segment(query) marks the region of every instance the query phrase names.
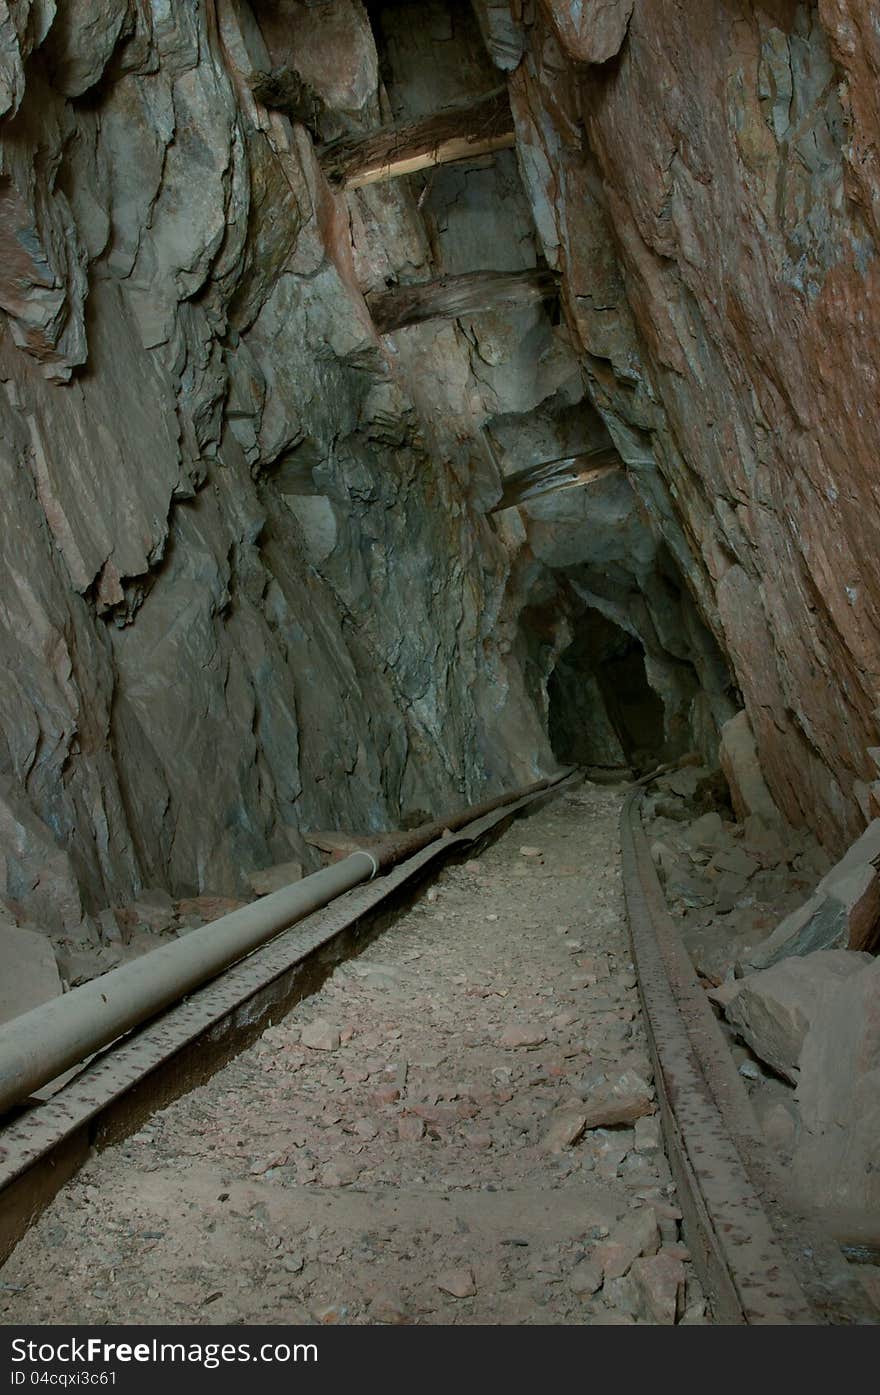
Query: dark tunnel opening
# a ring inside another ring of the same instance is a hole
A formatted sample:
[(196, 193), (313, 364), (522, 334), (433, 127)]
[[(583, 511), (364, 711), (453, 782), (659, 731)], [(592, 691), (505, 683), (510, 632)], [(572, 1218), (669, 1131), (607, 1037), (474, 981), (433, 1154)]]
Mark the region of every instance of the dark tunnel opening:
[(650, 768), (661, 759), (665, 741), (664, 705), (647, 680), (643, 646), (633, 637), (593, 609), (584, 615), (573, 642), (561, 653), (548, 682), (548, 731), (554, 753), (562, 763), (601, 767), (630, 766), (638, 770)]

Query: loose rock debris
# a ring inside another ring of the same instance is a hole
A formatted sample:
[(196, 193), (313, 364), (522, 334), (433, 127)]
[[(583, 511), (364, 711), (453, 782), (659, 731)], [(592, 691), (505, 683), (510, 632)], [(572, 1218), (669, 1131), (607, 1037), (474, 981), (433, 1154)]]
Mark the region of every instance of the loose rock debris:
[[(59, 1195), (4, 1268), (0, 1310), (4, 1323), (258, 1323), (568, 1324), (704, 1322), (704, 1298), (679, 1236), (680, 1215), (658, 1130), (651, 1076), (624, 919), (618, 841), (619, 791), (585, 786), (518, 823), (478, 860), (448, 868), (415, 908), (211, 1081), (154, 1116), (136, 1136), (94, 1158)], [(523, 827), (541, 856), (522, 856)]]

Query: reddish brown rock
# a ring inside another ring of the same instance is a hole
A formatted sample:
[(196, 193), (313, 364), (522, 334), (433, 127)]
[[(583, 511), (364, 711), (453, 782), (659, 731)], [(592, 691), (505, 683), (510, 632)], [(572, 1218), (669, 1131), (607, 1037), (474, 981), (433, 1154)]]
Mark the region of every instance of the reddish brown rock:
[(631, 1267), (630, 1277), (637, 1295), (638, 1311), (645, 1320), (660, 1324), (674, 1324), (683, 1311), (685, 1276), (684, 1266), (676, 1248), (675, 1253), (662, 1249), (654, 1256), (637, 1259)]
[(812, 1024), (802, 1046), (796, 1099), (800, 1112), (801, 1127), (794, 1157), (794, 1180), (803, 1197), (819, 1207), (875, 1215), (880, 1207), (880, 960), (873, 959), (845, 979)]
[(398, 1121), (398, 1135), (401, 1140), (407, 1142), (417, 1142), (423, 1138), (425, 1133), (425, 1124), (422, 1119), (411, 1115), (406, 1115)]
[(805, 903), (783, 919), (770, 936), (759, 944), (749, 955), (749, 964), (756, 968), (766, 968), (792, 955), (803, 955), (812, 951), (837, 949), (872, 950), (877, 947), (880, 933), (880, 818), (873, 821), (838, 862), (819, 882), (814, 893)]
[(550, 1116), (549, 1125), (542, 1139), (542, 1146), (550, 1152), (557, 1153), (572, 1145), (581, 1137), (587, 1126), (587, 1116), (583, 1109), (578, 1107), (563, 1107)]
[(0, 919), (0, 1023), (22, 1014), (61, 994), (62, 986), (53, 948), (48, 938), (30, 929), (20, 928)]
[(461, 1299), (475, 1295), (477, 1291), (475, 1276), (472, 1267), (463, 1267), (446, 1271), (437, 1277), (436, 1284), (439, 1289), (457, 1299)]
[(314, 1050), (325, 1052), (335, 1051), (340, 1045), (340, 1034), (338, 1030), (323, 1020), (317, 1020), (303, 1027), (301, 1034), (302, 1045)]
[[(878, 106), (876, 77), (880, 43), (868, 0), (822, 3), (803, 27), (793, 9), (635, 4), (611, 81), (582, 80), (559, 62), (553, 38), (575, 53), (579, 18), (593, 7), (554, 0), (540, 7), (526, 57), (509, 79), (522, 161), (547, 259), (561, 269), (572, 324), (586, 353), (593, 395), (636, 462), (645, 429), (657, 445), (650, 489), (651, 513), (684, 566), (704, 614), (733, 664), (770, 796), (790, 824), (807, 824), (837, 852), (861, 832), (864, 819), (856, 786), (877, 780), (866, 751), (877, 744), (880, 578), (874, 563), (872, 484), (880, 439), (874, 352), (880, 313)], [(793, 237), (798, 245), (798, 271), (780, 273)], [(824, 153), (803, 163), (804, 142)]]
[(838, 950), (788, 958), (768, 969), (724, 984), (709, 994), (722, 1008), (729, 1022), (735, 1026), (758, 1056), (794, 1084), (798, 1083), (800, 1058), (805, 1039), (812, 1026), (822, 1021), (842, 984), (872, 962), (870, 955)]
[(654, 1109), (653, 1090), (635, 1071), (627, 1070), (612, 1080), (598, 1086), (588, 1094), (584, 1104), (585, 1127), (589, 1129), (633, 1123), (642, 1116), (652, 1113)]
[(511, 1048), (532, 1047), (540, 1045), (546, 1041), (546, 1034), (540, 1027), (523, 1024), (512, 1024), (503, 1031), (500, 1040), (500, 1044), (505, 1047)]
[(566, 53), (578, 63), (604, 63), (620, 51), (636, 0), (584, 0), (576, 5), (567, 0), (545, 0), (555, 31)]

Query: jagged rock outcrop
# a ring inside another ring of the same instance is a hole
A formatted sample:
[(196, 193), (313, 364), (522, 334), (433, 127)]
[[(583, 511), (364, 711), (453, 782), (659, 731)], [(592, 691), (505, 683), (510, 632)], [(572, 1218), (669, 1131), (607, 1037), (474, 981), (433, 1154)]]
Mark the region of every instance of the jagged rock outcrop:
[(519, 26), (526, 56), (510, 77), (520, 160), (548, 263), (562, 271), (568, 317), (579, 337), (595, 403), (734, 672), (748, 712), (771, 793), (790, 822), (808, 824), (837, 852), (864, 827), (858, 791), (875, 776), (866, 749), (876, 742), (880, 677), (879, 582), (873, 543), (878, 435), (874, 347), (878, 317), (876, 85), (880, 43), (867, 0), (685, 8), (660, 0), (597, 6), (543, 0)]
[[(249, 79), (279, 63), (278, 32), (234, 0), (158, 9), (107, 3), (11, 6), (1, 34), (7, 119), (0, 129), (2, 238), (0, 377), (3, 600), (0, 621), (5, 880), (0, 893), (44, 924), (70, 929), (83, 914), (157, 884), (184, 893), (245, 890), (244, 871), (295, 856), (310, 865), (299, 831), (310, 826), (382, 827), (405, 812), (460, 804), (484, 789), (528, 779), (552, 758), (527, 696), (510, 683), (492, 628), (508, 574), (505, 550), (468, 506), (461, 481), (432, 454), (407, 386), (374, 332), (354, 270), (347, 211), (322, 180), (307, 132), (255, 101)], [(303, 75), (348, 125), (377, 119), (376, 50), (361, 6), (337, 4), (333, 63), (299, 37)], [(529, 738), (513, 748), (496, 735), (507, 721)], [(317, 23), (304, 6), (293, 6), (300, 26)]]
[[(16, 0), (0, 8), (0, 402), (2, 804), (8, 835), (2, 896), (59, 927), (154, 885), (180, 894), (246, 892), (245, 871), (293, 860), (312, 866), (303, 830), (344, 824), (370, 830), (534, 776), (550, 766), (548, 682), (595, 614), (644, 654), (644, 678), (663, 705), (663, 750), (716, 756), (719, 730), (743, 702), (768, 788), (784, 819), (813, 828), (834, 852), (860, 833), (870, 812), (880, 693), (872, 469), (880, 424), (874, 399), (877, 41), (862, 0), (684, 11), (665, 2), (426, 5), (417, 25), (411, 7), (206, 0), (182, 8), (112, 0)], [(327, 185), (315, 146), (481, 97), (508, 83), (517, 150), (342, 194)], [(485, 271), (540, 274), (545, 264), (560, 276), (562, 312), (541, 301), (377, 334), (366, 300), (393, 287)], [(493, 514), (510, 474), (592, 448), (615, 451), (626, 471)], [(598, 740), (616, 760), (615, 734), (596, 704)], [(825, 351), (847, 341), (845, 365)]]

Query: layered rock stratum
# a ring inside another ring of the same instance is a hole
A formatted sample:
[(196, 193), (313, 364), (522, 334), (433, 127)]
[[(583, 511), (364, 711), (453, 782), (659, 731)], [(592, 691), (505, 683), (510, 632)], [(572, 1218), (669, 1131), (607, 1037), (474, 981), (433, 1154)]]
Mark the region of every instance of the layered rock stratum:
[[(185, 7), (146, 0), (9, 0), (0, 7), (0, 712), (0, 894), (34, 922), (61, 930), (155, 886), (178, 895), (245, 893), (252, 868), (314, 858), (300, 834), (312, 828), (381, 829), (531, 779), (551, 768), (548, 681), (561, 655), (597, 616), (641, 646), (648, 683), (663, 702), (663, 750), (715, 757), (720, 726), (745, 706), (768, 788), (784, 816), (839, 852), (877, 811), (869, 749), (878, 743), (877, 393), (877, 33), (867, 0), (679, 7), (666, 0), (445, 5), (363, 7), (358, 0), (201, 0)], [(494, 157), (344, 194), (320, 170), (322, 147), (508, 84), (517, 146)], [(489, 269), (514, 272), (545, 264), (559, 272), (561, 313), (541, 304), (377, 335), (367, 300), (390, 285)], [(541, 459), (612, 445), (624, 468), (586, 489), (565, 490), (492, 515), (507, 476)], [(594, 751), (614, 747), (598, 694)]]

